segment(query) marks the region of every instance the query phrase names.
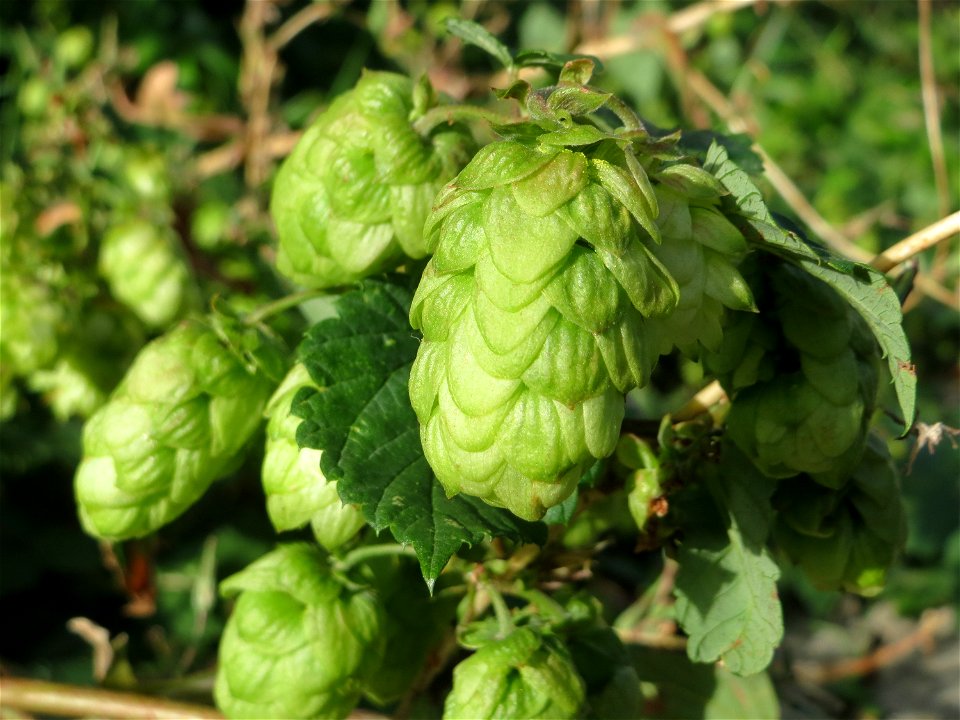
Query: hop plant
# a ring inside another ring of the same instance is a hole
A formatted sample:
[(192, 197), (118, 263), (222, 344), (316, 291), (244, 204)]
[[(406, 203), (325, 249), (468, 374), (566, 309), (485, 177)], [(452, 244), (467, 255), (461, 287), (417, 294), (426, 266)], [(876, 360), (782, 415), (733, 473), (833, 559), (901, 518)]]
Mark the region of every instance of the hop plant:
[(873, 337), (858, 314), (825, 284), (795, 268), (779, 262), (760, 267), (754, 282), (762, 287), (764, 302), (774, 319), (742, 314), (732, 321), (719, 352), (707, 358), (707, 367), (716, 373), (734, 400), (726, 423), (731, 437), (764, 474), (774, 477), (788, 477), (804, 472), (827, 484), (841, 482), (859, 462), (877, 395), (879, 350)]
[(556, 636), (527, 627), (519, 627), (505, 637), (486, 644), (454, 668), (452, 689), (445, 701), (443, 717), (452, 720), (467, 718), (477, 719), (510, 718), (533, 720), (539, 718), (555, 720), (580, 717), (586, 694), (585, 686), (567, 649)]
[(309, 129), (278, 172), (273, 189), (271, 207), (279, 238), (277, 270), (301, 285), (318, 288), (349, 283), (397, 264), (406, 256), (419, 259), (428, 253), (421, 232), (437, 190), (464, 165), (472, 149), (472, 138), (458, 126), (445, 126), (422, 137), (410, 123), (434, 102), (427, 85), (415, 85), (409, 78), (391, 73), (366, 71), (354, 89), (337, 98)]
[[(242, 330), (230, 325), (225, 317), (217, 316), (205, 321), (189, 319), (143, 348), (107, 403), (90, 418), (83, 430), (83, 456), (74, 480), (81, 522), (89, 534), (115, 540), (147, 535), (180, 515), (205, 492), (213, 481), (229, 473), (241, 458), (241, 451), (259, 425), (263, 410), (273, 388), (275, 369), (279, 361), (275, 350), (252, 329)], [(256, 358), (239, 353), (238, 347), (255, 348)]]
[(498, 141), (483, 148), (439, 197), (425, 229), (432, 256), (411, 306), (411, 324), (424, 335), (410, 378), (410, 397), (418, 417), (426, 456), (448, 494), (466, 492), (532, 520), (568, 496), (587, 466), (614, 451), (624, 411), (623, 393), (646, 383), (662, 344), (648, 318), (669, 314), (679, 299), (677, 283), (649, 248), (658, 240), (656, 197), (647, 171), (634, 155), (634, 144), (605, 135), (591, 125), (573, 123), (566, 108), (580, 102), (593, 109), (605, 99), (582, 87), (561, 87), (548, 97), (529, 101), (554, 112), (543, 124), (569, 129), (529, 131), (520, 139)]
[(219, 707), (230, 718), (346, 718), (359, 699), (364, 679), (375, 672), (381, 660), (384, 624), (382, 607), (373, 592), (346, 582), (331, 571), (323, 555), (314, 547), (300, 544), (280, 546), (221, 584), (221, 593), (228, 596), (240, 595), (222, 637), (214, 696)]
[(724, 216), (719, 207), (719, 199), (725, 192), (721, 184), (705, 170), (688, 165), (676, 165), (666, 169), (659, 177), (663, 184), (655, 187), (659, 214), (657, 221), (664, 242), (651, 248), (653, 252), (678, 282), (679, 300), (676, 310), (667, 316), (650, 321), (660, 342), (659, 352), (666, 355), (676, 347), (686, 354), (697, 355), (700, 346), (715, 351), (719, 349), (723, 335), (722, 325), (724, 308), (755, 312), (756, 308), (750, 287), (736, 268), (747, 252), (747, 244), (741, 232)]
[(816, 587), (823, 590), (841, 590), (871, 596), (883, 590), (888, 570), (905, 539), (905, 515), (896, 471), (883, 444), (875, 437), (870, 438), (859, 466), (838, 490), (824, 487), (803, 476), (782, 481), (772, 501), (779, 511), (774, 530), (774, 539), (785, 555), (802, 569)]
[(291, 413), (291, 401), (302, 387), (316, 387), (304, 366), (298, 363), (290, 371), (269, 402), (265, 412), (268, 418), (266, 443), (262, 471), (262, 480), (267, 500), (267, 510), (274, 527), (279, 531), (294, 529), (309, 523), (318, 542), (330, 551), (334, 550), (355, 535), (366, 524), (360, 510), (352, 505), (344, 505), (340, 500), (335, 482), (328, 481), (320, 469), (319, 463), (321, 452), (307, 448), (299, 449), (296, 440), (296, 432), (301, 420)]
[(197, 298), (190, 270), (177, 248), (174, 233), (169, 228), (155, 225), (145, 220), (134, 219), (113, 227), (105, 234), (100, 248), (99, 269), (115, 297), (134, 312), (149, 327), (165, 327), (193, 306)]

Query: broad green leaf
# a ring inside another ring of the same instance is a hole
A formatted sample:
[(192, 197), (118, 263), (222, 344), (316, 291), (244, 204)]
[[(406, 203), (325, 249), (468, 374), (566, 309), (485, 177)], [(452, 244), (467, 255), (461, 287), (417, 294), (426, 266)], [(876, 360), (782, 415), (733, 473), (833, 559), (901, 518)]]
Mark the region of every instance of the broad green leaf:
[(322, 450), (321, 468), (328, 479), (336, 480), (342, 501), (359, 505), (367, 521), (377, 532), (388, 527), (398, 542), (414, 546), (425, 578), (431, 587), (451, 556), (465, 543), (472, 545), (487, 536), (503, 536), (518, 540), (542, 543), (546, 537), (543, 524), (522, 521), (506, 511), (464, 494), (448, 499), (423, 455), (419, 427), (408, 396), (409, 371), (420, 343), (406, 320), (411, 297), (409, 290), (384, 282), (369, 282), (337, 301), (339, 317), (325, 320), (311, 328), (300, 347), (300, 357), (320, 391), (304, 390), (294, 399), (293, 412), (304, 419), (297, 432), (299, 446)]
[(899, 299), (882, 273), (868, 266), (853, 263), (832, 255), (826, 249), (808, 244), (796, 233), (783, 229), (770, 214), (759, 192), (745, 172), (730, 160), (724, 148), (714, 143), (709, 150), (705, 167), (716, 175), (732, 194), (741, 213), (750, 227), (741, 229), (754, 245), (783, 257), (834, 288), (866, 321), (884, 353), (904, 420), (905, 431), (913, 424), (916, 408), (916, 369), (911, 360), (911, 351), (902, 326), (902, 313)]
[(772, 517), (769, 499), (774, 484), (754, 471), (748, 460), (729, 444), (722, 448), (722, 459), (719, 464), (705, 466), (701, 480), (709, 495), (699, 501), (706, 521), (684, 525), (687, 530), (677, 556), (680, 567), (675, 585), (677, 621), (689, 636), (687, 649), (690, 659), (696, 662), (722, 661), (729, 670), (739, 675), (751, 675), (767, 668), (783, 633), (782, 612), (777, 594), (776, 581), (780, 572), (765, 547)]
[(683, 653), (628, 644), (627, 649), (641, 682), (649, 683), (656, 687), (657, 697), (648, 703), (642, 718), (652, 720), (730, 720), (734, 718), (749, 718), (753, 720), (777, 720), (780, 716), (780, 708), (773, 685), (767, 673), (759, 673), (746, 678), (737, 676), (719, 666), (694, 664)]
[(513, 67), (514, 61), (508, 48), (486, 29), (477, 23), (463, 19), (451, 17), (446, 19), (445, 23), (447, 31), (469, 44), (479, 47), (499, 61), (506, 68)]

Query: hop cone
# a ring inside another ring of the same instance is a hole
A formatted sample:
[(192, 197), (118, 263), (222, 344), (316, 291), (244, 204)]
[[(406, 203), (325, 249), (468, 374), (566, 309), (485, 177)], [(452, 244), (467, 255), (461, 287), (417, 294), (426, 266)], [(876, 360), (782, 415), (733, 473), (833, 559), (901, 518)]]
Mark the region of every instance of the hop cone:
[(374, 593), (348, 586), (331, 572), (319, 550), (305, 544), (281, 546), (220, 584), (223, 595), (240, 595), (221, 638), (215, 698), (220, 709), (230, 718), (345, 718), (357, 703), (363, 679), (377, 670), (382, 651), (383, 611)]
[(99, 269), (114, 296), (131, 310), (148, 326), (159, 328), (167, 326), (195, 303), (195, 290), (189, 268), (177, 249), (174, 234), (169, 228), (162, 228), (143, 220), (133, 220), (112, 228), (105, 234), (100, 248)]
[(664, 184), (655, 189), (660, 212), (657, 221), (664, 242), (651, 249), (679, 284), (679, 302), (674, 313), (650, 321), (660, 342), (659, 353), (668, 354), (675, 346), (688, 355), (697, 355), (699, 345), (716, 352), (723, 338), (722, 324), (724, 307), (744, 311), (756, 311), (750, 288), (736, 267), (747, 251), (746, 241), (740, 231), (725, 218), (718, 207), (720, 196), (724, 191), (720, 183), (704, 170), (680, 164), (659, 175)]
[(466, 492), (532, 520), (569, 495), (587, 466), (614, 451), (624, 410), (623, 392), (645, 383), (656, 360), (659, 341), (649, 333), (646, 318), (670, 312), (677, 302), (677, 284), (648, 248), (656, 209), (635, 178), (642, 168), (629, 172), (603, 142), (590, 153), (503, 140), (486, 146), (441, 195), (425, 229), (433, 253), (413, 301), (410, 320), (424, 335), (411, 375), (410, 390), (428, 460), (448, 493)]
[(293, 367), (267, 405), (266, 414), (269, 418), (266, 431), (267, 438), (262, 469), (262, 480), (267, 499), (267, 510), (274, 527), (279, 531), (294, 529), (309, 523), (319, 543), (332, 551), (354, 536), (365, 523), (362, 513), (355, 506), (342, 504), (337, 491), (336, 483), (327, 481), (320, 469), (319, 462), (321, 452), (307, 448), (300, 449), (296, 441), (296, 432), (301, 420), (290, 412), (292, 399), (302, 387), (315, 387), (303, 365), (298, 364)]
[(732, 439), (766, 475), (785, 478), (805, 471), (826, 485), (841, 482), (859, 462), (878, 389), (878, 348), (865, 323), (847, 303), (826, 284), (786, 264), (763, 265), (755, 283), (762, 284), (763, 299), (760, 306), (770, 308), (775, 319), (771, 322), (752, 315), (739, 315), (726, 330), (721, 351), (707, 358), (707, 364), (734, 398), (727, 424)]
[(108, 402), (88, 420), (83, 433), (83, 458), (76, 472), (75, 487), (81, 521), (88, 533), (108, 540), (144, 536), (176, 518), (200, 497), (213, 481), (229, 473), (241, 458), (241, 451), (258, 426), (274, 383), (262, 373), (248, 367), (211, 326), (198, 320), (187, 320), (143, 348)]
[(782, 481), (774, 497), (774, 505), (780, 509), (774, 529), (774, 537), (778, 545), (793, 562), (800, 566), (816, 587), (825, 590), (843, 590), (869, 596), (879, 593), (885, 584), (886, 574), (905, 537), (905, 518), (896, 471), (882, 443), (871, 437), (860, 464), (839, 490), (833, 490), (800, 477)]
[(307, 287), (324, 287), (352, 282), (399, 263), (405, 255), (418, 259), (427, 253), (421, 232), (437, 190), (461, 168), (472, 150), (471, 138), (459, 128), (445, 126), (424, 138), (411, 127), (411, 117), (425, 110), (426, 100), (410, 80), (402, 75), (367, 71), (354, 89), (337, 98), (323, 115), (310, 127), (278, 172), (272, 194), (271, 211), (279, 234), (278, 270), (296, 282)]
[(498, 718), (522, 720), (578, 718), (585, 699), (585, 686), (566, 647), (554, 635), (542, 634), (527, 626), (515, 630), (504, 639), (485, 645), (454, 668), (452, 689), (445, 701), (443, 717), (452, 720), (468, 718), (479, 720)]
[(16, 398), (12, 385), (15, 378), (29, 375), (50, 366), (57, 357), (59, 346), (58, 333), (65, 320), (66, 312), (62, 305), (55, 301), (52, 291), (45, 284), (11, 268), (4, 263), (0, 268), (2, 276), (2, 293), (0, 297), (0, 395), (4, 396), (0, 408), (0, 418), (7, 418), (15, 412)]

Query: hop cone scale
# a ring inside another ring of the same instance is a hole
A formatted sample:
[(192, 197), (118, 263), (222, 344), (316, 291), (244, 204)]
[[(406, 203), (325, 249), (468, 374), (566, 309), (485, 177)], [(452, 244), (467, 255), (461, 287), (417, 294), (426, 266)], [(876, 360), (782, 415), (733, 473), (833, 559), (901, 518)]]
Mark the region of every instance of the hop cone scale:
[(487, 145), (441, 194), (424, 230), (433, 253), (412, 304), (411, 321), (424, 335), (411, 375), (410, 390), (427, 458), (448, 493), (466, 492), (532, 520), (569, 495), (587, 466), (614, 451), (624, 410), (623, 393), (647, 382), (661, 343), (649, 330), (647, 318), (669, 313), (677, 303), (677, 283), (650, 250), (657, 206), (642, 168), (611, 143), (600, 142), (589, 151), (506, 140)]
[(421, 231), (437, 190), (464, 165), (472, 148), (472, 139), (461, 127), (445, 125), (424, 138), (414, 130), (410, 120), (431, 102), (427, 92), (402, 75), (366, 71), (353, 90), (339, 96), (306, 133), (279, 170), (273, 188), (271, 207), (279, 238), (277, 270), (303, 286), (320, 288), (352, 282), (398, 264), (405, 256), (420, 258), (427, 254)]
[(242, 362), (209, 324), (191, 318), (143, 348), (108, 402), (87, 421), (83, 433), (83, 458), (75, 475), (75, 490), (83, 527), (94, 536), (115, 540), (144, 536), (177, 517), (201, 496), (213, 481), (229, 473), (240, 459), (241, 450), (257, 428), (274, 383)]

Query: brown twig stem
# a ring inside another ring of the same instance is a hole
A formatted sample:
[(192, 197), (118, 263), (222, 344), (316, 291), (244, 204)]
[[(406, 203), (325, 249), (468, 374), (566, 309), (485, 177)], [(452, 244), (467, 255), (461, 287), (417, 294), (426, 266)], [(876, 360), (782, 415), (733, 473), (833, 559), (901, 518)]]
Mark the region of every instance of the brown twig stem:
[(931, 155), (938, 198), (939, 214), (946, 215), (950, 209), (949, 182), (940, 121), (939, 102), (933, 56), (931, 34), (931, 0), (918, 0), (919, 25), (918, 30), (918, 47), (921, 81), (922, 97), (927, 137)]
[(960, 233), (960, 210), (907, 237), (871, 260), (871, 265), (882, 272), (886, 272), (914, 256)]
[[(665, 28), (674, 34), (680, 34), (704, 25), (713, 16), (720, 13), (729, 13), (758, 4), (762, 0), (705, 0), (671, 14), (665, 21)], [(649, 47), (653, 37), (651, 33), (640, 30), (628, 34), (609, 37), (583, 43), (575, 49), (575, 53), (593, 55), (603, 59), (624, 55)], [(787, 0), (770, 0), (774, 2), (784, 2)]]
[(277, 51), (281, 49), (301, 32), (314, 23), (327, 19), (338, 9), (335, 3), (311, 3), (297, 12), (288, 19), (270, 36), (268, 43), (273, 50)]
[(133, 720), (149, 719), (222, 718), (221, 714), (211, 707), (181, 703), (155, 697), (27, 679), (11, 678), (0, 678), (0, 705), (39, 714), (67, 717), (94, 717)]
[(695, 394), (683, 407), (671, 415), (672, 420), (679, 422), (690, 420), (706, 412), (713, 406), (725, 400), (727, 396), (718, 380), (714, 380)]

